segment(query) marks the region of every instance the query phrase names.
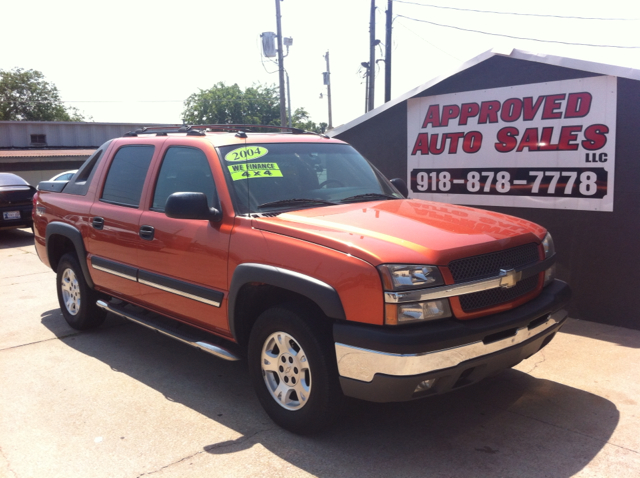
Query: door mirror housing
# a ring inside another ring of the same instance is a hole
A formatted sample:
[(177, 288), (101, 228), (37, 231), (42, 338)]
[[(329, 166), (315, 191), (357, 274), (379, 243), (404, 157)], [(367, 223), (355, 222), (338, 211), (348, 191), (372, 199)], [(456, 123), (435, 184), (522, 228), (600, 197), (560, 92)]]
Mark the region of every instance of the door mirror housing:
[(178, 219), (187, 219), (206, 220), (214, 222), (219, 222), (222, 218), (222, 214), (218, 209), (208, 206), (208, 200), (206, 195), (201, 192), (177, 192), (170, 195), (167, 199), (165, 206), (165, 216)]
[(406, 184), (404, 180), (400, 178), (395, 178), (390, 180), (390, 181), (397, 190), (406, 198), (408, 197), (408, 189)]

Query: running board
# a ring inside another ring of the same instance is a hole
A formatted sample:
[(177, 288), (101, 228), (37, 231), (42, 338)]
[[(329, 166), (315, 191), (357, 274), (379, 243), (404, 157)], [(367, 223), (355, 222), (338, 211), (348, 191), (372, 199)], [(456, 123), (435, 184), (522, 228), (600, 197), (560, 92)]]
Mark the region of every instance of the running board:
[(240, 360), (239, 355), (223, 347), (205, 341), (193, 336), (173, 330), (154, 321), (136, 314), (134, 312), (127, 310), (120, 306), (108, 303), (102, 300), (97, 300), (97, 306), (110, 312), (136, 323), (175, 339), (211, 354), (219, 358), (229, 361), (236, 361)]

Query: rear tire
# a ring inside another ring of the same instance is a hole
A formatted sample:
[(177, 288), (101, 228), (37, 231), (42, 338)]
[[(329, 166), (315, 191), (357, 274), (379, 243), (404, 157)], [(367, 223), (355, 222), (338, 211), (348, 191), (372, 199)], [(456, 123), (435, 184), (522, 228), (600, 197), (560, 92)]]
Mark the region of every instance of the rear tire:
[(330, 324), (325, 317), (317, 317), (305, 308), (293, 305), (270, 308), (262, 313), (256, 322), (250, 336), (248, 354), (250, 376), (258, 398), (266, 412), (276, 424), (294, 433), (305, 435), (315, 433), (328, 426), (338, 417), (343, 407), (344, 399), (339, 382)]
[(57, 271), (56, 287), (60, 308), (65, 319), (70, 326), (77, 330), (86, 330), (98, 327), (103, 323), (106, 317), (106, 311), (95, 304), (99, 297), (97, 293), (88, 286), (77, 258), (74, 253), (66, 253), (60, 260)]

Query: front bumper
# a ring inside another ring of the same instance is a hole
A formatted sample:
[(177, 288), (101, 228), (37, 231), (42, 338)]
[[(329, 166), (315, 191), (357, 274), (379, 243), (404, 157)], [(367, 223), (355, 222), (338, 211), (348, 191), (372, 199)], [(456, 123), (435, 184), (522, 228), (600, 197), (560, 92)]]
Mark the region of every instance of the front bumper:
[[(562, 308), (568, 303), (571, 293), (565, 282), (554, 281), (535, 299), (513, 310), (492, 316), (468, 321), (453, 320), (404, 329), (373, 328), (341, 323), (334, 326), (336, 353), (341, 385), (345, 395), (377, 402), (404, 401), (444, 392), (470, 384), (508, 368), (536, 353), (550, 341), (566, 320), (567, 314)], [(425, 381), (430, 381), (430, 388), (417, 391), (417, 385)]]

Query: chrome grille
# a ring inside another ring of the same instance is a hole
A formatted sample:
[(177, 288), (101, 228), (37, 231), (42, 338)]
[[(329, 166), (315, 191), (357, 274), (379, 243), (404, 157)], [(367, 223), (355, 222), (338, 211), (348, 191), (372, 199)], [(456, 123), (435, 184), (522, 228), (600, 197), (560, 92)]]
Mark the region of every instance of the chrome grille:
[(460, 300), (461, 306), (464, 312), (469, 312), (490, 307), (512, 301), (535, 290), (538, 283), (538, 274), (518, 282), (514, 287), (508, 289), (498, 288), (460, 296)]
[[(538, 244), (531, 243), (505, 250), (452, 261), (449, 265), (449, 269), (456, 283), (461, 283), (498, 276), (501, 270), (517, 269), (535, 264), (539, 261)], [(514, 287), (506, 289), (498, 288), (460, 296), (460, 303), (464, 312), (470, 312), (512, 301), (535, 290), (538, 283), (537, 275), (516, 283)]]

